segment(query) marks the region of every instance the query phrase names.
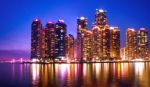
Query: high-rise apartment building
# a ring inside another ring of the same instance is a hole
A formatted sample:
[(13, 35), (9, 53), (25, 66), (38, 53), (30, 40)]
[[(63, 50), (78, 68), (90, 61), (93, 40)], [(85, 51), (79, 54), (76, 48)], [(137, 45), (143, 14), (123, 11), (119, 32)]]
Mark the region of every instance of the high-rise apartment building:
[(138, 44), (137, 48), (138, 47), (137, 51), (137, 55), (139, 55), (136, 57), (141, 58), (143, 59), (148, 58), (148, 31), (144, 28), (140, 28), (140, 31), (139, 29), (137, 36), (138, 34), (137, 39), (137, 46)]
[(66, 55), (67, 59), (71, 61), (72, 60), (74, 60), (74, 54), (75, 48), (74, 50), (75, 45), (74, 47), (75, 43), (74, 45), (75, 40), (74, 42), (74, 36), (70, 34), (67, 36), (67, 41), (66, 42), (67, 46), (66, 47)]
[(33, 20), (31, 27), (32, 31), (31, 29), (31, 59), (40, 59), (41, 57), (41, 51), (40, 53), (41, 47), (41, 37), (42, 25), (40, 20), (38, 19), (34, 19), (36, 20)]
[(66, 58), (66, 38), (65, 40), (67, 32), (67, 27), (65, 23), (64, 24), (64, 20), (59, 20), (55, 25), (55, 36), (56, 34), (55, 39), (55, 58), (57, 58), (62, 60), (66, 60), (65, 56)]
[(93, 35), (91, 31), (90, 30), (86, 30), (84, 33), (83, 44), (83, 60), (86, 61), (92, 61), (93, 57), (93, 51), (92, 53), (93, 49), (93, 36), (91, 35)]
[(83, 56), (84, 58), (83, 54), (84, 56), (83, 51), (84, 47), (83, 44), (84, 46), (83, 42), (84, 44), (85, 31), (88, 30), (88, 23), (87, 18), (83, 17), (81, 17), (77, 19), (77, 34), (76, 47), (76, 58), (81, 61), (83, 61)]
[(47, 59), (51, 59), (52, 61), (55, 57), (55, 23), (54, 23), (50, 21), (48, 22), (47, 23), (45, 27), (45, 58)]
[(104, 59), (110, 59), (110, 30), (107, 26), (106, 28), (102, 29), (102, 49), (101, 47), (102, 51), (102, 59), (106, 60)]
[(39, 41), (40, 51), (39, 49), (40, 55), (40, 59), (46, 60), (45, 59), (45, 30), (43, 26), (42, 27), (42, 28), (40, 32), (39, 40), (41, 41)]
[(107, 24), (107, 20), (106, 11), (105, 11), (102, 9), (96, 9), (95, 22), (95, 23), (92, 28), (93, 36), (93, 41), (94, 45), (93, 45), (95, 49), (92, 51), (94, 51), (93, 56), (94, 59), (98, 60), (102, 60), (109, 59), (110, 57), (110, 32), (109, 28)]
[(126, 54), (126, 58), (129, 60), (135, 59), (137, 56), (137, 36), (136, 38), (137, 34), (136, 31), (132, 28), (128, 28), (126, 31), (126, 52), (125, 50)]
[(93, 43), (92, 41), (93, 44), (93, 48), (92, 46), (93, 50), (93, 60), (100, 60), (101, 59), (103, 54), (102, 51), (102, 30), (99, 26), (95, 25), (93, 25), (92, 28), (92, 32), (93, 36), (92, 34), (93, 39), (92, 37)]
[(120, 31), (118, 27), (111, 27), (109, 28), (110, 30), (110, 58), (115, 59), (113, 60), (120, 59)]

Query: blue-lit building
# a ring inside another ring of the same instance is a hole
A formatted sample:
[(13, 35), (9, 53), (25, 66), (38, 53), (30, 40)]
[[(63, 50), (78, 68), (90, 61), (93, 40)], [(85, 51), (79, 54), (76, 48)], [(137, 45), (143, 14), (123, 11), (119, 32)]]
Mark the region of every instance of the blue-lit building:
[(40, 20), (38, 19), (34, 19), (36, 20), (33, 20), (31, 27), (32, 31), (31, 29), (31, 59), (37, 59), (41, 58), (41, 57), (40, 53), (41, 55), (40, 51), (40, 46), (41, 48), (40, 44), (41, 46), (40, 40), (41, 42), (41, 36), (40, 38), (41, 35), (42, 25)]
[(55, 44), (55, 58), (61, 59), (62, 60), (67, 58), (65, 58), (66, 54), (66, 42), (67, 28), (66, 30), (67, 27), (63, 20), (59, 20), (55, 25), (55, 36), (56, 34), (55, 41), (56, 41)]

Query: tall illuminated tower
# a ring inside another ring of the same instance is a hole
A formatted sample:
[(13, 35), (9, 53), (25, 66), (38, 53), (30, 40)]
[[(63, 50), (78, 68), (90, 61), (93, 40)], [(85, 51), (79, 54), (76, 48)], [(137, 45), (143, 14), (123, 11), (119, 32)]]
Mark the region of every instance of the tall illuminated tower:
[(67, 27), (65, 23), (64, 24), (64, 20), (59, 20), (55, 25), (55, 36), (56, 34), (55, 41), (56, 41), (55, 44), (55, 57), (62, 60), (66, 60), (65, 55), (66, 57), (66, 42), (65, 41), (67, 40), (65, 40), (67, 32), (67, 28), (66, 30)]
[(48, 59), (54, 59), (55, 57), (55, 24), (54, 23), (50, 21), (49, 23), (48, 21), (45, 27), (45, 58)]
[(77, 59), (82, 61), (83, 59), (83, 49), (84, 49), (83, 45), (84, 41), (83, 43), (84, 40), (85, 32), (88, 28), (88, 23), (87, 18), (83, 17), (81, 17), (77, 19), (77, 34), (76, 47), (76, 57)]
[(66, 60), (74, 60), (74, 44), (75, 40), (74, 42), (74, 36), (70, 34), (67, 36), (67, 42), (66, 40), (67, 45), (66, 48), (67, 52), (66, 50), (66, 55), (68, 59)]
[(92, 37), (93, 43), (93, 48), (92, 46), (93, 50), (93, 60), (99, 60), (103, 57), (102, 48), (102, 30), (99, 26), (95, 25), (93, 25), (92, 28), (92, 32), (93, 36), (92, 34), (93, 39)]
[(31, 33), (31, 59), (40, 59), (41, 57), (40, 51), (41, 47), (41, 42), (40, 44), (41, 39), (41, 35), (42, 25), (40, 20), (38, 19), (34, 19), (36, 20), (33, 20), (31, 27), (32, 28)]
[(40, 42), (39, 41), (40, 45), (39, 43), (40, 48), (40, 52), (39, 50), (40, 54), (40, 58), (44, 60), (45, 60), (45, 29), (42, 25), (42, 28), (40, 32), (40, 38), (39, 36)]
[(125, 53), (126, 51), (125, 55), (126, 53), (126, 58), (129, 60), (135, 59), (137, 54), (137, 34), (135, 30), (131, 28), (128, 28), (126, 31), (126, 46), (125, 50), (126, 48)]
[(93, 38), (92, 34), (93, 35), (91, 31), (90, 30), (86, 30), (84, 33), (83, 44), (83, 60), (86, 61), (92, 61), (93, 55), (93, 39), (92, 36)]
[(138, 32), (138, 39), (137, 37), (138, 43), (138, 58), (140, 58), (144, 59), (148, 57), (148, 31), (144, 28), (140, 28), (140, 30)]
[(104, 59), (110, 59), (110, 30), (107, 26), (106, 28), (102, 29), (102, 49), (101, 47), (102, 51), (102, 59), (106, 60)]
[(120, 59), (120, 31), (118, 27), (110, 27), (110, 57), (115, 60), (118, 59)]
[(109, 28), (107, 24), (107, 20), (106, 11), (105, 11), (102, 9), (96, 9), (95, 21), (95, 25), (94, 23), (92, 28), (93, 36), (93, 40), (94, 46), (93, 44), (94, 48), (93, 53), (93, 58), (97, 60), (102, 60), (111, 58), (110, 57), (110, 33)]

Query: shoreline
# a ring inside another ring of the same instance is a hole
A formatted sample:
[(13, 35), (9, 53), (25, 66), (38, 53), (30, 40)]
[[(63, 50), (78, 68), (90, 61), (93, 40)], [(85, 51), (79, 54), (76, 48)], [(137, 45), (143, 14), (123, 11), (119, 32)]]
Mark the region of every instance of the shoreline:
[(150, 60), (146, 60), (142, 61), (107, 61), (93, 62), (68, 62), (70, 63), (66, 62), (48, 62), (50, 63), (42, 62), (13, 62), (15, 63), (7, 62), (0, 62), (0, 64), (88, 64), (101, 63), (131, 63), (144, 62), (145, 63), (146, 62), (150, 62)]
[(38, 62), (37, 63), (35, 62), (31, 63), (33, 62), (24, 62), (24, 64), (88, 64), (101, 63), (130, 63), (143, 62), (150, 62), (150, 60), (148, 61), (108, 61), (94, 62), (69, 62), (71, 63), (63, 62), (52, 62), (48, 63)]

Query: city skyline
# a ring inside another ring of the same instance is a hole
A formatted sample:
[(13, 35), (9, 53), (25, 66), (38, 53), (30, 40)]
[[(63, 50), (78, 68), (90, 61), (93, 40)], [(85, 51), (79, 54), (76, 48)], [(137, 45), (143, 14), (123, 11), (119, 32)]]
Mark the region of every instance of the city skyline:
[(121, 40), (120, 37), (121, 33), (120, 32), (120, 28), (118, 27), (109, 26), (108, 22), (108, 16), (106, 10), (102, 9), (96, 9), (95, 16), (95, 20), (93, 24), (91, 25), (92, 27), (90, 30), (88, 27), (88, 20), (86, 17), (82, 16), (77, 18), (76, 22), (77, 28), (77, 36), (73, 36), (73, 35), (67, 33), (67, 25), (64, 20), (60, 19), (56, 22), (48, 21), (45, 27), (42, 24), (40, 19), (34, 19), (31, 25), (31, 60), (35, 61), (46, 62), (59, 62), (57, 61), (67, 62), (71, 61), (72, 62), (76, 61), (85, 62), (97, 62), (109, 60), (110, 61), (123, 60), (130, 61), (139, 59), (142, 60), (149, 60), (149, 45), (148, 41), (149, 37), (148, 32), (146, 28), (141, 28), (137, 31), (133, 28), (128, 28), (126, 29), (125, 42), (125, 57), (122, 57), (120, 53), (121, 48), (120, 44)]
[(0, 86), (5, 87), (149, 87), (150, 85), (150, 67), (150, 4), (149, 6), (150, 0), (0, 0), (0, 61), (0, 70), (1, 68), (0, 77)]
[[(117, 5), (116, 4), (120, 2), (118, 1), (109, 7), (105, 4), (109, 2), (102, 1), (103, 4), (93, 6), (88, 11), (85, 9), (86, 7), (92, 1), (87, 1), (88, 3), (84, 5), (83, 3), (85, 2), (81, 1), (78, 6), (82, 6), (83, 4), (83, 8), (79, 12), (79, 14), (75, 15), (70, 15), (73, 14), (70, 10), (70, 9), (65, 12), (61, 15), (60, 13), (58, 17), (58, 15), (59, 14), (54, 15), (54, 13), (60, 12), (59, 9), (55, 11), (52, 15), (43, 17), (40, 15), (46, 15), (46, 13), (42, 12), (41, 13), (36, 15), (37, 14), (31, 15), (33, 16), (27, 19), (29, 19), (27, 25), (19, 21), (21, 21), (21, 19), (17, 17), (15, 18), (11, 17), (13, 18), (9, 20), (19, 19), (18, 22), (20, 22), (21, 23), (18, 23), (15, 21), (9, 26), (13, 29), (10, 30), (7, 26), (4, 27), (5, 23), (7, 24), (7, 22), (3, 21), (5, 22), (1, 22), (2, 26), (2, 29), (1, 29), (3, 33), (0, 35), (2, 41), (0, 43), (0, 50), (13, 50), (11, 51), (17, 50), (29, 51), (30, 49), (30, 27), (29, 23), (33, 20), (32, 19), (37, 17), (41, 19), (43, 24), (45, 25), (45, 23), (48, 19), (49, 21), (49, 17), (53, 19), (50, 20), (54, 20), (54, 21), (60, 18), (65, 20), (65, 21), (68, 26), (68, 33), (70, 33), (74, 35), (72, 36), (76, 36), (76, 17), (80, 16), (84, 16), (88, 18), (89, 22), (88, 28), (92, 29), (91, 28), (92, 21), (93, 23), (94, 21), (94, 13), (96, 8), (101, 8), (101, 6), (108, 11), (107, 16), (108, 14), (108, 23), (113, 26), (115, 26), (114, 25), (119, 27), (122, 35), (121, 36), (121, 47), (125, 46), (125, 44), (123, 44), (125, 41), (124, 35), (125, 37), (125, 33), (126, 28), (131, 27), (135, 28), (136, 30), (140, 28), (141, 27), (146, 27), (149, 31), (149, 25), (148, 18), (149, 20), (148, 14), (149, 14), (147, 6), (148, 5), (144, 2), (143, 1), (144, 6), (140, 8), (141, 7), (137, 7), (138, 5), (139, 4), (135, 4), (134, 1), (130, 3), (135, 7), (135, 9), (131, 8), (127, 10), (122, 8), (118, 9), (114, 9), (115, 8), (117, 8), (113, 5), (119, 6), (123, 3), (121, 3)], [(137, 12), (139, 12), (139, 16), (138, 14), (135, 15), (134, 14), (134, 13), (129, 14), (131, 10)], [(71, 7), (72, 6), (68, 5), (70, 3), (68, 0), (67, 4), (62, 4), (63, 6), (66, 5)], [(97, 4), (98, 1), (93, 1), (92, 0), (93, 4)], [(13, 12), (14, 10), (19, 8), (15, 8), (11, 10), (9, 10)], [(5, 10), (2, 10), (3, 14), (2, 15), (6, 14), (7, 13), (3, 11)], [(16, 3), (16, 6), (20, 6), (19, 1), (17, 5)], [(4, 5), (5, 9), (11, 9), (8, 7), (6, 8)], [(124, 5), (128, 3), (124, 1)], [(126, 13), (125, 15), (120, 13), (122, 13), (122, 12)], [(134, 19), (131, 21), (128, 21), (132, 18)], [(125, 17), (127, 17), (130, 16), (129, 18), (128, 18), (124, 19)], [(111, 7), (114, 7), (111, 11)], [(75, 12), (77, 12), (77, 9), (75, 9)], [(143, 2), (141, 1), (135, 1), (138, 2)], [(59, 2), (60, 6), (57, 7), (61, 7), (61, 5)], [(28, 57), (30, 54), (27, 53)], [(39, 4), (40, 1), (36, 3)], [(75, 0), (74, 2), (77, 4), (77, 3)], [(26, 7), (22, 7), (25, 9), (26, 9)], [(20, 27), (19, 26), (23, 25), (24, 26)], [(56, 6), (58, 5), (54, 5), (54, 7)], [(4, 3), (8, 2), (6, 1), (7, 2), (2, 2)], [(44, 10), (48, 10), (48, 7), (47, 9)], [(71, 8), (71, 9), (72, 10), (74, 8)], [(142, 4), (140, 3), (139, 3), (140, 5)], [(66, 9), (65, 6), (64, 9)], [(135, 16), (131, 16), (131, 15), (133, 15)], [(45, 9), (41, 10), (42, 11)], [(120, 10), (123, 9), (122, 11)], [(39, 12), (41, 11), (36, 11)], [(26, 12), (29, 13), (31, 12)], [(4, 18), (6, 17), (5, 15)], [(119, 19), (120, 21), (117, 20)], [(16, 27), (17, 25), (17, 28), (14, 27)], [(14, 38), (11, 37), (13, 36)], [(17, 54), (12, 54), (15, 55)], [(110, 2), (112, 2), (111, 0)], [(105, 5), (103, 5), (104, 3)], [(11, 6), (13, 6), (12, 4)], [(69, 11), (69, 15), (68, 13)], [(17, 15), (16, 13), (15, 15)], [(122, 17), (123, 15), (124, 17)], [(9, 31), (7, 30), (9, 29)], [(9, 52), (11, 53), (13, 52)], [(1, 53), (0, 55), (2, 55)], [(142, 9), (143, 8), (145, 9)], [(134, 23), (133, 21), (134, 20)], [(137, 21), (138, 20), (140, 21)], [(144, 21), (141, 21), (142, 20)]]

